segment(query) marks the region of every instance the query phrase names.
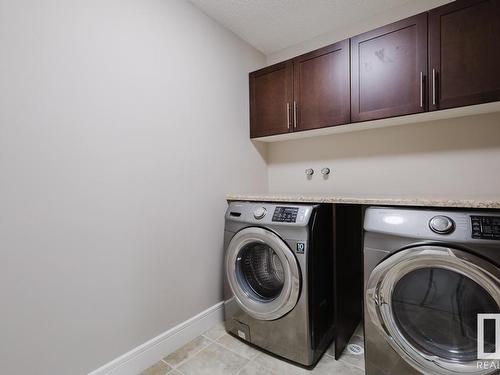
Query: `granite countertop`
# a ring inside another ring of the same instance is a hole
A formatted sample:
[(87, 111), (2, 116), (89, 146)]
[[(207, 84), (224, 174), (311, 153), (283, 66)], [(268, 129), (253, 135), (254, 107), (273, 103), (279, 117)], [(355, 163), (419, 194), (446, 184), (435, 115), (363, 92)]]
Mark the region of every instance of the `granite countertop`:
[(252, 201), (273, 202), (334, 203), (373, 205), (408, 206), (443, 207), (468, 208), (500, 209), (500, 200), (484, 200), (462, 199), (429, 198), (393, 197), (353, 197), (337, 195), (317, 194), (278, 194), (266, 193), (264, 194), (229, 194), (225, 196), (228, 201)]

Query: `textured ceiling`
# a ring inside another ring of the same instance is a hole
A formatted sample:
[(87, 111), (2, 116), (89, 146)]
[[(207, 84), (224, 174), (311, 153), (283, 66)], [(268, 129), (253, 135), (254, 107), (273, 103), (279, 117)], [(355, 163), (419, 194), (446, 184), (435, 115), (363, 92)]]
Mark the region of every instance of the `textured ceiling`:
[(221, 24), (264, 53), (269, 54), (310, 39), (332, 30), (343, 27), (381, 13), (395, 7), (402, 6), (414, 0), (188, 0)]

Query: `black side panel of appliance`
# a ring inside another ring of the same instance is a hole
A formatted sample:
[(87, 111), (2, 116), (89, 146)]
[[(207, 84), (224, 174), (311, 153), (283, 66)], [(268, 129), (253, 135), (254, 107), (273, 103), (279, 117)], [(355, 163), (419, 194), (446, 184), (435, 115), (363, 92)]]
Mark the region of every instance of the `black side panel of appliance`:
[(334, 313), (335, 335), (335, 358), (338, 359), (347, 345), (351, 337), (361, 320), (362, 316), (363, 284), (362, 227), (363, 209), (361, 205), (335, 204), (333, 208), (334, 284)]
[(309, 309), (310, 313), (309, 317), (312, 336), (311, 341), (312, 348), (315, 352), (314, 357), (319, 357), (331, 342), (333, 333), (333, 250), (332, 221), (333, 217), (331, 204), (316, 205), (315, 213), (310, 222), (310, 230), (308, 260)]

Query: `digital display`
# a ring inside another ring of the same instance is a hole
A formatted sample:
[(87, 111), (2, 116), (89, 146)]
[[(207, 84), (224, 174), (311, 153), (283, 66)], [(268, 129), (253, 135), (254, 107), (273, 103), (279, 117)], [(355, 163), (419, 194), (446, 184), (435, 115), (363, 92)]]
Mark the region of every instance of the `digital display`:
[(493, 239), (500, 240), (500, 217), (488, 216), (471, 216), (472, 232), (472, 238), (483, 239)]
[(299, 208), (295, 207), (279, 207), (279, 206), (275, 209), (272, 220), (274, 222), (286, 222), (295, 223), (296, 221), (297, 216)]

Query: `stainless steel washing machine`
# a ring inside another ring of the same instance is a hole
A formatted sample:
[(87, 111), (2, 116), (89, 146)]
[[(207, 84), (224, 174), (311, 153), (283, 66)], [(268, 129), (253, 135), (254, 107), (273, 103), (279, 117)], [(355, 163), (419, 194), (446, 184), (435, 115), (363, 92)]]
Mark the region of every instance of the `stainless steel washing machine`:
[(225, 304), (225, 329), (233, 335), (271, 353), (304, 366), (314, 366), (333, 339), (333, 288), (332, 213), (330, 205), (313, 205), (230, 202), (225, 218), (225, 280), (224, 284)]
[[(364, 312), (366, 373), (370, 375), (389, 374), (486, 374), (498, 372), (494, 363), (485, 364), (478, 360), (477, 344), (478, 314), (500, 314), (500, 216), (490, 212), (439, 211), (435, 210), (383, 208), (374, 207), (366, 209), (364, 225), (365, 307)], [(484, 326), (484, 341), (480, 341), (481, 348), (488, 353), (495, 352), (495, 329)]]

